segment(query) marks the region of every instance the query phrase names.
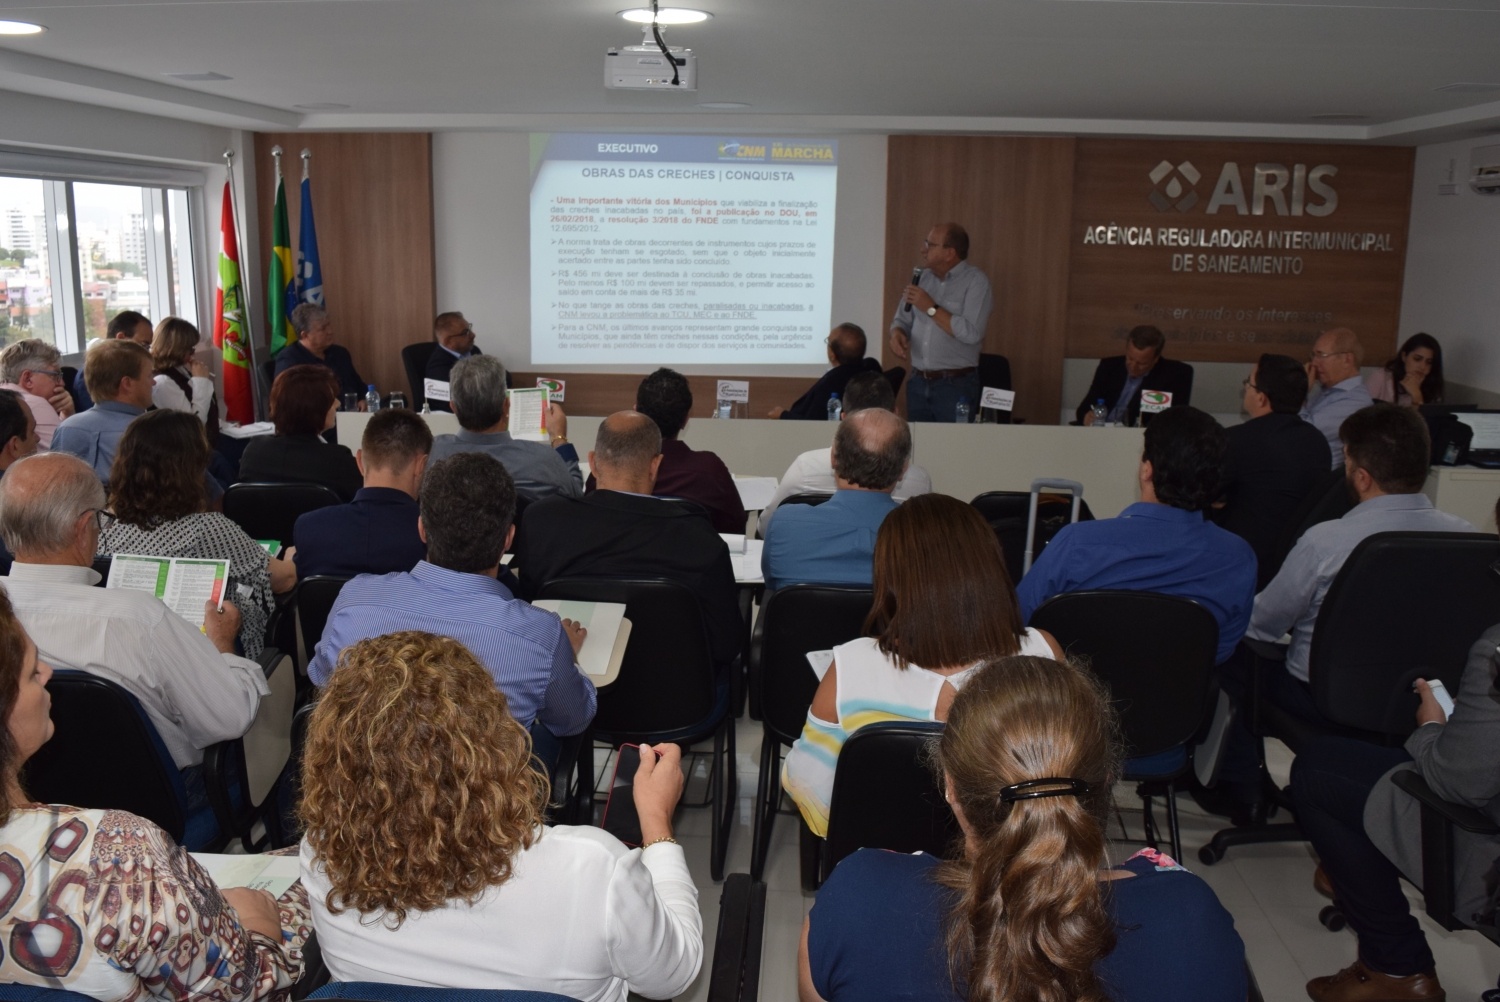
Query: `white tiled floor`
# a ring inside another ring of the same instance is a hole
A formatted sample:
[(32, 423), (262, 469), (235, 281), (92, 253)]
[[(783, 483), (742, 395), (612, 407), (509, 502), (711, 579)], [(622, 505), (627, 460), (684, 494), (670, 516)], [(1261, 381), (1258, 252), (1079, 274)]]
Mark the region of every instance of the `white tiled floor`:
[[(1235, 848), (1214, 867), (1199, 864), (1195, 852), (1225, 822), (1202, 815), (1188, 796), (1179, 799), (1185, 864), (1209, 882), (1232, 915), (1245, 942), (1252, 968), (1267, 1002), (1295, 1002), (1306, 999), (1305, 981), (1340, 970), (1354, 959), (1355, 941), (1351, 932), (1329, 933), (1316, 918), (1325, 901), (1311, 887), (1314, 863), (1304, 842)], [(766, 1002), (796, 1002), (796, 954), (801, 925), (813, 899), (799, 890), (796, 818), (783, 815), (777, 821), (765, 876), (768, 888), (760, 998)], [(1421, 916), (1450, 1002), (1469, 1002), (1500, 979), (1500, 950), (1475, 932), (1447, 933), (1422, 916), (1420, 897), (1408, 887), (1414, 913)], [(738, 727), (739, 813), (730, 842), (726, 872), (749, 872), (751, 808), (756, 788), (760, 725), (743, 718)], [(712, 941), (718, 920), (719, 887), (709, 879), (709, 811), (689, 808), (679, 814), (678, 833), (699, 888), (706, 940)], [(710, 966), (707, 957), (700, 977), (678, 1000), (699, 1002), (707, 997)], [(1139, 801), (1122, 796), (1123, 816), (1133, 835), (1139, 833)], [(1290, 756), (1283, 749), (1273, 749), (1272, 770), (1283, 783)]]

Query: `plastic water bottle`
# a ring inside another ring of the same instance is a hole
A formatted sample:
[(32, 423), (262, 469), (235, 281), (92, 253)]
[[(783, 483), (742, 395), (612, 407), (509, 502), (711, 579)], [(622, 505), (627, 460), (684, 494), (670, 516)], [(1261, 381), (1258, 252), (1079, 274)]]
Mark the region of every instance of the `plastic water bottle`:
[(429, 415), (432, 413), (429, 402), (424, 397), (424, 402), (422, 407), (420, 413), (424, 415)]
[(965, 424), (970, 423), (972, 410), (970, 400), (966, 397), (960, 397), (956, 403), (955, 408), (955, 423)]
[(1098, 398), (1091, 409), (1094, 427), (1104, 427), (1107, 421), (1109, 411), (1104, 398)]
[(381, 406), (381, 397), (375, 384), (368, 384), (366, 399), (368, 413), (374, 414), (380, 410)]
[(838, 393), (832, 393), (829, 398), (827, 405), (827, 421), (837, 421), (841, 420), (842, 410), (842, 403)]
[(728, 400), (718, 401), (715, 417), (722, 419), (731, 419), (733, 410), (733, 402)]

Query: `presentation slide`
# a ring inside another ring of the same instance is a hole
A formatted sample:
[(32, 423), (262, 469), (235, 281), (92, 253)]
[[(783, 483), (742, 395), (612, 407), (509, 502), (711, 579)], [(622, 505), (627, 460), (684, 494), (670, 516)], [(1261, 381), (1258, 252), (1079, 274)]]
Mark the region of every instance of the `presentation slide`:
[(838, 147), (833, 140), (801, 139), (547, 134), (533, 135), (530, 209), (532, 364), (605, 364), (826, 365), (825, 339), (830, 326)]

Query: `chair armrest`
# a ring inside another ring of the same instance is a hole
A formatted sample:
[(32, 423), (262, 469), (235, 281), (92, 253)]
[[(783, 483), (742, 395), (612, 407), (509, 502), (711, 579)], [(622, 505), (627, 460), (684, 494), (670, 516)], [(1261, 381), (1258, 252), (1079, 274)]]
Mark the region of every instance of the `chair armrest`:
[(261, 667), (264, 677), (270, 679), (282, 661), (282, 654), (279, 649), (269, 644), (263, 648), (261, 655), (256, 660), (257, 664)]
[(752, 881), (747, 873), (735, 873), (727, 876), (724, 882), (707, 999), (711, 1002), (738, 1002), (757, 999), (762, 946), (766, 885), (759, 881)]
[(1244, 638), (1242, 642), (1248, 650), (1258, 658), (1262, 660), (1284, 663), (1286, 658), (1289, 645), (1273, 642)]
[(1500, 826), (1478, 810), (1440, 798), (1416, 770), (1400, 770), (1393, 774), (1392, 781), (1401, 789), (1419, 801), (1424, 813), (1433, 812), (1449, 824), (1472, 833), (1484, 835), (1500, 835)]

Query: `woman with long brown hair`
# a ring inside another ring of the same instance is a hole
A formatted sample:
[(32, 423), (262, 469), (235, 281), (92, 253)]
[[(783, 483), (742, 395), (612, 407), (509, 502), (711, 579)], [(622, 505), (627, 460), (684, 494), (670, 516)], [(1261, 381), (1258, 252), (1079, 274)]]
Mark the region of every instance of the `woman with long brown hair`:
[(217, 434), (218, 420), (213, 374), (210, 366), (195, 355), (201, 336), (196, 326), (184, 318), (168, 316), (157, 324), (150, 346), (155, 375), (154, 379), (153, 402), (158, 409), (167, 409), (193, 413), (205, 426), (212, 440)]
[(867, 636), (835, 648), (834, 660), (818, 687), (802, 734), (789, 753), (783, 771), (783, 784), (814, 834), (825, 835), (836, 757), (849, 733), (877, 720), (946, 720), (949, 705), (976, 664), (986, 658), (1020, 654), (1061, 656), (1054, 640), (1043, 631), (1025, 628), (997, 538), (975, 508), (947, 495), (929, 494), (909, 499), (886, 517), (877, 535), (873, 575), (874, 604), (864, 624)]
[(469, 650), (451, 638), (411, 630), (365, 640), (345, 648), (312, 714), (304, 753), (302, 879), (309, 893), (322, 954), (334, 979), (463, 988), (546, 990), (590, 1002), (624, 1002), (629, 990), (657, 999), (677, 995), (695, 979), (702, 960), (702, 931), (695, 887), (670, 822), (684, 783), (677, 745), (642, 746), (632, 794), (641, 825), (643, 849), (632, 850), (598, 827), (542, 826), (548, 783), (532, 766), (530, 736), (510, 714), (505, 696)]
[(1105, 827), (1120, 756), (1112, 705), (1102, 685), (1076, 664), (1033, 657), (1010, 657), (980, 666), (955, 699), (935, 756), (947, 797), (964, 835), (953, 861), (865, 849), (842, 861), (820, 892), (804, 929), (798, 970), (801, 1002), (889, 998), (977, 1002), (1243, 1002), (1247, 993), (1243, 946), (1230, 917), (1204, 882), (1155, 850), (1143, 850), (1117, 867), (1108, 867)]

